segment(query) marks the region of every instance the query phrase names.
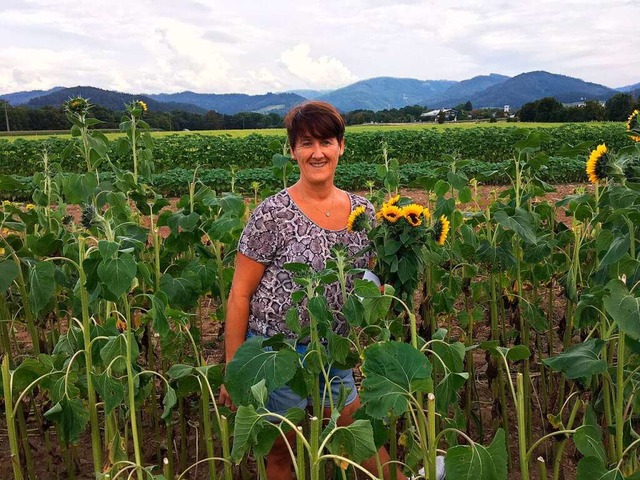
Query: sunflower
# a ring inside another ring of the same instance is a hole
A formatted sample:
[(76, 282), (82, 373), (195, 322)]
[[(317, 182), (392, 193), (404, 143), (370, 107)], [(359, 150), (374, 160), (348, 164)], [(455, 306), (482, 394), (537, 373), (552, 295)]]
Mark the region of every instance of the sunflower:
[(358, 232), (362, 231), (366, 228), (367, 224), (367, 219), (364, 206), (359, 206), (351, 212), (347, 221), (347, 230), (350, 232)]
[(448, 219), (443, 215), (435, 222), (434, 228), (434, 234), (436, 242), (437, 243), (442, 246), (445, 242), (450, 228), (450, 223)]
[(421, 215), (422, 216), (425, 208), (420, 205), (416, 204), (411, 204), (402, 208), (402, 216), (406, 219), (408, 223), (414, 227), (420, 226), (422, 223)]
[(35, 205), (30, 203), (28, 204), (27, 204), (25, 208), (26, 208), (27, 211), (31, 211), (31, 210), (35, 209)]
[[(631, 114), (628, 118), (626, 126), (626, 130), (629, 132), (640, 132), (640, 128), (639, 113), (640, 113), (636, 108)], [(636, 135), (631, 135), (631, 139), (637, 142), (640, 142), (640, 136)]]
[(380, 211), (380, 217), (386, 220), (391, 223), (395, 223), (398, 219), (402, 217), (402, 209), (394, 205), (388, 205), (384, 204)]
[(0, 248), (0, 255), (4, 255), (5, 253), (5, 249), (1, 247)]
[(630, 131), (636, 127), (638, 126), (638, 118), (639, 112), (638, 110), (634, 110), (630, 115), (628, 118), (626, 126), (626, 131)]
[(397, 204), (400, 199), (400, 195), (396, 195), (388, 200), (384, 205), (388, 206), (392, 206), (397, 205)]
[(606, 169), (608, 158), (607, 154), (608, 150), (605, 144), (600, 144), (596, 149), (592, 151), (586, 165), (586, 172), (589, 178), (589, 181), (593, 184), (597, 184), (598, 182), (606, 179)]
[(82, 115), (86, 114), (91, 107), (91, 104), (85, 99), (81, 97), (77, 97), (68, 100), (64, 105), (64, 107), (67, 112)]
[(146, 103), (140, 100), (136, 101), (136, 102), (142, 110), (143, 112), (144, 113), (148, 111), (148, 107)]

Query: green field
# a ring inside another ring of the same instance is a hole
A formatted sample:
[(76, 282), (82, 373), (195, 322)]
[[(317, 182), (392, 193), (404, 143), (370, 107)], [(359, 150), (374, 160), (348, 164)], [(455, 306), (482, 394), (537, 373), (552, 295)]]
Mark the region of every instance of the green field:
[[(379, 132), (405, 130), (413, 131), (428, 130), (440, 131), (450, 129), (491, 128), (556, 128), (563, 125), (573, 125), (569, 123), (546, 123), (518, 122), (514, 123), (502, 121), (495, 123), (490, 123), (486, 121), (477, 122), (473, 121), (449, 123), (442, 124), (430, 123), (382, 124), (366, 124), (347, 127), (347, 133)], [(171, 135), (212, 135), (217, 136), (226, 135), (234, 138), (243, 137), (253, 134), (273, 136), (285, 136), (285, 128), (275, 128), (273, 129), (246, 129), (224, 130), (192, 131), (175, 131), (153, 132), (152, 135), (157, 138), (161, 138)], [(6, 139), (10, 141), (17, 139), (42, 140), (50, 137), (63, 138), (70, 138), (70, 134), (66, 132), (56, 133), (19, 132), (15, 134), (0, 131), (0, 139)], [(615, 123), (625, 125), (621, 122), (591, 122), (587, 125), (598, 127)], [(121, 137), (122, 133), (106, 133), (107, 137), (111, 140)]]

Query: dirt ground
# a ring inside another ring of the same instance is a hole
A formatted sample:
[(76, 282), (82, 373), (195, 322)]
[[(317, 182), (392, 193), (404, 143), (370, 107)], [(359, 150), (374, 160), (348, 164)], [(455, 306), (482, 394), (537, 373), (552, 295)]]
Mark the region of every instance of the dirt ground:
[[(472, 409), (480, 420), (478, 424), (472, 425), (469, 431), (473, 439), (487, 446), (498, 425), (496, 421), (500, 413), (499, 402), (495, 401), (488, 379), (488, 371), (491, 367), (483, 351), (477, 350), (473, 353), (476, 375), (475, 382), (478, 398)], [(35, 460), (36, 477), (40, 479), (61, 479), (72, 478), (66, 471), (62, 453), (55, 440), (55, 431), (51, 428), (47, 433), (52, 439), (53, 448), (49, 450), (44, 442), (45, 434), (39, 429), (40, 422), (30, 414), (26, 419), (29, 436), (29, 448)], [(202, 342), (205, 359), (210, 363), (220, 363), (223, 358), (223, 349), (221, 324), (212, 319), (216, 306), (211, 298), (202, 298), (199, 323), (202, 327)], [(532, 436), (534, 441), (553, 430), (539, 404), (541, 395), (538, 371), (533, 371), (533, 388), (532, 392), (533, 420)], [(145, 465), (158, 464), (156, 451), (167, 451), (162, 445), (165, 436), (163, 431), (157, 439), (151, 427), (151, 420), (142, 409), (142, 423)], [(89, 435), (85, 434), (74, 448), (76, 479), (91, 479), (92, 466)], [(0, 480), (13, 478), (4, 414), (0, 422)], [(517, 461), (517, 438), (515, 410), (509, 401), (510, 423), (511, 427), (507, 433), (507, 437), (513, 462), (509, 478), (521, 478)], [(547, 460), (547, 467), (550, 476), (554, 466), (550, 465), (552, 448), (556, 448), (557, 442), (549, 441), (542, 445), (533, 456), (531, 463), (531, 479), (541, 479), (539, 470), (535, 465), (535, 458), (540, 455)], [(575, 478), (576, 464), (580, 457), (568, 441), (562, 464), (562, 478), (569, 479)], [(199, 430), (197, 408), (192, 404), (187, 404), (184, 414), (189, 417), (188, 444), (195, 445)], [(479, 205), (462, 205), (461, 209), (485, 208), (501, 190), (496, 187), (478, 186)], [(547, 194), (546, 199), (552, 203), (586, 185), (559, 185), (554, 193)], [(554, 323), (556, 327), (564, 320), (564, 300), (558, 287), (554, 308)], [(255, 478), (255, 471), (252, 465), (246, 463), (234, 470), (234, 478)], [(477, 323), (474, 332), (474, 340), (479, 341), (489, 338), (488, 321)], [(429, 199), (422, 190), (402, 190), (402, 194), (412, 198), (416, 203), (427, 204)], [(199, 452), (192, 448), (187, 453), (186, 466), (205, 456), (204, 445), (200, 442)], [(207, 469), (205, 465), (185, 478), (196, 479), (208, 479)], [(26, 332), (17, 331), (18, 338), (22, 345), (23, 352), (29, 348)], [(70, 213), (79, 220), (80, 214), (79, 209), (71, 209)], [(175, 431), (176, 446), (181, 445), (180, 432)], [(531, 360), (532, 366), (539, 365), (541, 359), (537, 357)], [(53, 464), (57, 475), (46, 473), (51, 468), (49, 464)], [(561, 213), (560, 220), (568, 220)], [(4, 412), (4, 400), (1, 405)]]

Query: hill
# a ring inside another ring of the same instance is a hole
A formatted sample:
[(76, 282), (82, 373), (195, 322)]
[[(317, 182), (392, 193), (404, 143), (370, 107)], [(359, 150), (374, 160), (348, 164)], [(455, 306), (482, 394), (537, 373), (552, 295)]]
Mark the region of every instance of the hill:
[(207, 111), (193, 104), (183, 103), (165, 103), (157, 101), (146, 95), (135, 95), (85, 86), (78, 86), (70, 88), (64, 88), (39, 97), (33, 98), (26, 103), (27, 106), (37, 108), (45, 106), (52, 106), (57, 107), (62, 105), (66, 101), (71, 98), (79, 96), (90, 100), (91, 103), (100, 105), (106, 108), (116, 111), (122, 111), (125, 104), (137, 100), (145, 101), (150, 109), (157, 111), (165, 111), (180, 110), (193, 113), (204, 113)]
[(293, 106), (305, 100), (305, 97), (292, 93), (269, 93), (261, 95), (233, 94), (201, 94), (188, 91), (172, 94), (154, 94), (147, 96), (161, 102), (175, 102), (195, 105), (205, 110), (214, 110), (219, 113), (232, 115), (241, 112), (249, 112), (274, 113), (284, 114)]
[(23, 91), (0, 95), (0, 99), (8, 101), (10, 105), (15, 106), (27, 103), (32, 99), (44, 96), (55, 92), (65, 88), (66, 87), (55, 87), (48, 90), (41, 90)]
[(428, 97), (422, 100), (421, 104), (436, 108), (444, 106), (452, 107), (462, 103), (465, 103), (488, 88), (503, 83), (511, 77), (492, 73), (491, 75), (478, 76), (458, 82), (453, 85), (440, 95), (433, 97)]
[(385, 109), (398, 108), (412, 105), (421, 104), (424, 98), (436, 96), (458, 82), (444, 80), (426, 81), (414, 79), (387, 77), (377, 77), (367, 80), (363, 80), (321, 96), (318, 98), (331, 103), (344, 112), (360, 109), (364, 109), (376, 111)]
[(524, 104), (546, 97), (554, 97), (559, 101), (565, 103), (577, 102), (583, 99), (594, 100), (606, 100), (618, 92), (614, 89), (601, 85), (562, 75), (541, 71), (535, 71), (518, 75), (503, 82), (488, 88), (477, 94), (470, 99), (474, 107), (501, 107), (508, 104), (512, 108), (519, 108)]

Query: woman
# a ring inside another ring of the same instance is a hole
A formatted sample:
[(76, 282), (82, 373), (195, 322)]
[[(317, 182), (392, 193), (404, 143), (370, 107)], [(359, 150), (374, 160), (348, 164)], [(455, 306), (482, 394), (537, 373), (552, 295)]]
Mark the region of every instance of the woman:
[[(304, 262), (319, 270), (323, 269), (333, 246), (343, 244), (354, 254), (367, 245), (366, 234), (346, 231), (347, 219), (354, 208), (364, 205), (368, 214), (373, 217), (374, 209), (365, 198), (339, 190), (334, 184), (335, 171), (340, 157), (344, 152), (344, 121), (335, 108), (324, 102), (310, 101), (293, 108), (285, 118), (292, 159), (299, 165), (300, 178), (297, 183), (267, 199), (254, 210), (239, 242), (235, 271), (228, 303), (225, 331), (225, 345), (226, 361), (230, 362), (245, 339), (255, 335), (269, 337), (281, 332), (291, 339), (296, 337), (286, 326), (285, 315), (291, 304), (291, 293), (297, 289), (284, 265), (291, 262)], [(352, 370), (332, 370), (330, 376), (338, 379), (331, 389), (336, 399), (341, 385), (351, 390), (338, 421), (338, 425), (347, 425), (353, 422), (352, 416), (360, 406)], [(271, 480), (292, 478), (292, 461), (284, 439), (278, 438), (267, 458), (267, 476)], [(283, 414), (291, 407), (306, 408), (307, 399), (299, 397), (288, 386), (271, 392), (267, 405), (270, 411)], [(332, 310), (340, 310), (342, 301), (338, 282), (325, 288), (325, 295)], [(233, 407), (226, 389), (221, 387), (220, 403)], [(363, 463), (364, 467), (377, 474), (375, 457)], [(349, 326), (338, 321), (333, 330), (344, 335)], [(380, 460), (383, 465), (390, 459), (385, 449), (380, 449)], [(357, 266), (363, 268), (367, 266), (367, 258), (362, 258)], [(289, 441), (293, 441), (294, 433), (289, 432)], [(300, 321), (304, 324), (308, 320), (301, 315)], [(325, 417), (331, 411), (325, 406)], [(405, 478), (398, 470), (398, 478)], [(388, 476), (388, 465), (383, 476)]]

